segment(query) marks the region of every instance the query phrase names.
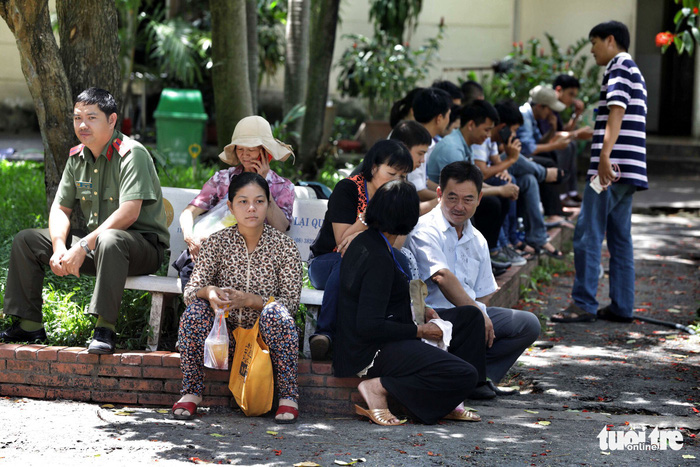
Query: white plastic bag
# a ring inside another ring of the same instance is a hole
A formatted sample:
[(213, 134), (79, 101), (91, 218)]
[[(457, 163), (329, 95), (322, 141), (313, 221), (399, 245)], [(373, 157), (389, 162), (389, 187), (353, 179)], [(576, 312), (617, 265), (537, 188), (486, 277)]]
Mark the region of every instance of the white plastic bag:
[(197, 218), (193, 227), (193, 233), (196, 238), (207, 238), (214, 233), (236, 224), (237, 222), (234, 215), (230, 211), (227, 204), (226, 199), (222, 199), (216, 206), (207, 212), (202, 214)]
[(215, 308), (215, 317), (212, 329), (205, 341), (204, 352), (204, 365), (209, 368), (223, 370), (228, 370), (229, 342), (229, 337), (225, 320), (223, 309)]

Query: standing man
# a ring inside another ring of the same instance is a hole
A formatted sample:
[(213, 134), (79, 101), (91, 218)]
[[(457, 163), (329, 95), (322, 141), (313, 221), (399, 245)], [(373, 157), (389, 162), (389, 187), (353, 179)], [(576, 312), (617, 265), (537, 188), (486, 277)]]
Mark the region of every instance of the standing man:
[[(600, 319), (631, 323), (634, 306), (634, 282), (635, 278), (631, 229), (632, 198), (635, 191), (648, 189), (645, 150), (647, 99), (645, 80), (627, 50), (630, 40), (629, 32), (624, 23), (609, 21), (596, 26), (590, 31), (591, 51), (597, 64), (606, 67), (602, 83), (591, 151), (591, 163), (586, 176), (596, 176), (603, 189), (599, 194), (589, 183), (585, 189), (581, 213), (574, 235), (575, 279), (572, 294), (573, 302), (568, 308), (552, 317), (554, 322), (586, 322)], [(596, 297), (602, 242), (606, 236), (610, 257), (610, 292), (611, 304), (599, 310)]]
[[(38, 342), (47, 340), (42, 321), (42, 287), (46, 265), (58, 276), (88, 274), (96, 276), (96, 282), (88, 313), (99, 316), (88, 352), (96, 354), (114, 353), (116, 335), (115, 326), (127, 276), (153, 273), (159, 268), (169, 241), (160, 183), (151, 157), (143, 146), (115, 129), (117, 118), (117, 105), (111, 93), (98, 88), (89, 88), (78, 95), (73, 114), (74, 130), (81, 144), (72, 148), (55, 198), (49, 214), (49, 229), (25, 229), (16, 235), (13, 242), (6, 285), (4, 313), (18, 317), (10, 328), (0, 332), (0, 342)], [(87, 232), (71, 230), (70, 217), (77, 203), (87, 223)]]
[[(494, 383), (498, 383), (526, 348), (536, 340), (540, 331), (540, 320), (531, 312), (488, 306), (489, 299), (498, 287), (491, 269), (489, 250), (486, 240), (470, 221), (482, 199), (483, 175), (478, 167), (466, 161), (457, 161), (449, 164), (442, 169), (439, 179), (438, 195), (440, 202), (431, 212), (420, 218), (418, 223), (407, 239), (406, 244), (416, 258), (420, 277), (427, 284), (428, 292), (425, 304), (439, 313), (443, 309), (464, 306), (476, 306), (482, 311), (485, 323), (486, 355), (486, 375)], [(477, 388), (470, 398), (490, 398), (502, 392), (493, 385), (488, 383)]]

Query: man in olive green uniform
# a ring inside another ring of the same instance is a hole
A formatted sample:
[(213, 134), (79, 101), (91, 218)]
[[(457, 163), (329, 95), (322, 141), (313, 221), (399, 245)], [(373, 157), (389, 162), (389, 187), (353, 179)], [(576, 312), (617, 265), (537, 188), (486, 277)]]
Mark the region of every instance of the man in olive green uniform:
[[(4, 313), (19, 317), (10, 329), (0, 332), (0, 342), (44, 341), (46, 337), (42, 322), (42, 284), (47, 264), (57, 276), (88, 274), (97, 276), (89, 312), (99, 317), (88, 352), (97, 354), (114, 353), (115, 328), (126, 276), (153, 273), (159, 268), (169, 241), (160, 183), (150, 155), (142, 145), (116, 130), (117, 108), (114, 98), (105, 89), (89, 88), (78, 96), (73, 115), (75, 133), (82, 144), (72, 148), (50, 213), (48, 229), (30, 229), (19, 232), (13, 241), (5, 294)], [(80, 208), (87, 224), (87, 233), (70, 229), (70, 215), (77, 204)]]

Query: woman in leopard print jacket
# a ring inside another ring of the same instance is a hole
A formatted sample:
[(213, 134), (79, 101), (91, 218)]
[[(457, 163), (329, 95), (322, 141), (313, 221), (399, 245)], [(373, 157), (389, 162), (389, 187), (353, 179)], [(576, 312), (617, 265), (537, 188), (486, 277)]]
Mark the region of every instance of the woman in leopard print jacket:
[[(187, 307), (181, 318), (178, 336), (183, 380), (181, 393), (183, 397), (173, 406), (173, 415), (180, 420), (194, 417), (204, 389), (204, 342), (212, 327), (214, 318), (213, 307), (230, 307), (227, 325), (230, 332), (238, 326), (250, 329), (259, 317), (261, 337), (269, 347), (280, 399), (275, 420), (280, 423), (294, 423), (298, 416), (298, 386), (297, 382), (298, 338), (294, 319), (300, 299), (302, 284), (302, 265), (300, 255), (293, 240), (264, 222), (269, 204), (269, 187), (264, 178), (254, 173), (244, 173), (234, 179), (229, 189), (229, 207), (239, 223), (212, 235), (202, 244), (199, 258), (184, 294)], [(235, 341), (230, 337), (230, 362), (233, 355)]]

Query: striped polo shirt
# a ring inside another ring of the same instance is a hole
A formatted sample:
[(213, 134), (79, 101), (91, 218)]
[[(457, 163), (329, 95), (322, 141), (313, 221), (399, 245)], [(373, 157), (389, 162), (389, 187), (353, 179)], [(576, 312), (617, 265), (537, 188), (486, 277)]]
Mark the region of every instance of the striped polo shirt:
[(610, 106), (615, 105), (625, 108), (619, 136), (613, 147), (610, 159), (611, 164), (618, 164), (621, 173), (619, 183), (636, 185), (638, 190), (648, 189), (646, 161), (646, 132), (647, 92), (644, 78), (629, 53), (623, 52), (615, 56), (607, 66), (603, 78), (595, 123), (591, 151), (591, 163), (587, 173), (589, 177), (597, 173), (606, 125)]

